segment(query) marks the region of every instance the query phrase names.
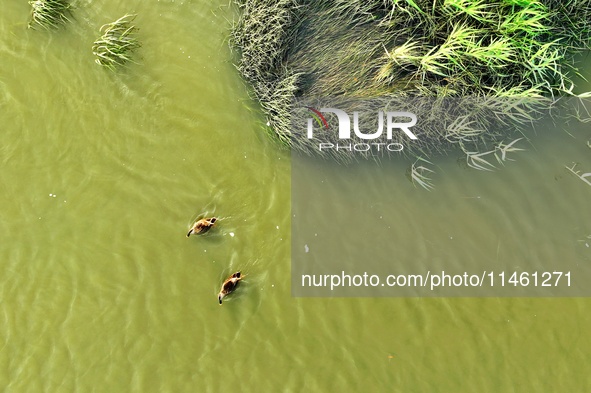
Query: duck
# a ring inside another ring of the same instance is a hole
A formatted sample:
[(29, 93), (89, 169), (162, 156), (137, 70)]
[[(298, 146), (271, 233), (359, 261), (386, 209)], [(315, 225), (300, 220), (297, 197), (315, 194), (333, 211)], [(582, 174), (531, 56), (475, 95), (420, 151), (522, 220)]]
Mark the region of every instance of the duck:
[(236, 272), (226, 279), (223, 283), (219, 292), (218, 297), (219, 304), (222, 305), (222, 299), (226, 296), (233, 292), (237, 287), (240, 281), (245, 277), (241, 275), (241, 272)]
[(204, 218), (200, 219), (194, 223), (192, 227), (189, 231), (186, 236), (188, 237), (192, 234), (202, 234), (208, 231), (214, 225), (218, 218), (214, 217), (210, 217), (212, 218)]

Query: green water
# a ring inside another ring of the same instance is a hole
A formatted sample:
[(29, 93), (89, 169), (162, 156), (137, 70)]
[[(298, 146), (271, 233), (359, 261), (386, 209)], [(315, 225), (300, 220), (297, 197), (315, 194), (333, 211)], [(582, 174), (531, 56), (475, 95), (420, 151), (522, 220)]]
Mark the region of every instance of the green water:
[[(29, 8), (26, 2), (3, 2), (0, 14), (0, 85), (1, 162), (0, 281), (0, 388), (7, 392), (357, 392), (543, 392), (591, 390), (588, 362), (591, 321), (588, 299), (452, 299), (292, 298), (290, 284), (290, 159), (261, 133), (262, 120), (235, 70), (226, 40), (232, 12), (227, 2), (179, 1), (120, 1), (80, 2), (74, 22), (55, 32), (26, 30)], [(580, 134), (557, 156), (544, 153), (557, 139), (542, 138), (509, 167), (488, 175), (446, 164), (439, 188), (428, 195), (441, 195), (441, 204), (456, 196), (451, 190), (468, 189), (463, 194), (471, 197), (483, 183), (507, 188), (506, 199), (515, 198), (512, 169), (538, 161), (534, 173), (557, 177), (577, 201), (591, 196), (590, 187), (565, 172), (562, 166), (576, 160), (591, 171), (591, 154)], [(100, 26), (132, 11), (138, 12), (139, 37), (143, 44), (135, 65), (116, 75), (94, 64), (91, 47)], [(533, 214), (543, 216), (555, 205), (568, 210), (571, 199), (549, 200), (535, 188), (540, 176), (523, 176), (518, 187), (528, 192), (530, 210), (513, 210), (515, 222), (528, 222)], [(200, 212), (225, 218), (206, 237), (184, 237), (189, 226)], [(220, 307), (216, 295), (222, 280), (236, 269), (247, 275), (241, 288)], [(591, 234), (590, 225), (572, 229), (573, 252), (589, 263), (590, 253), (580, 240)], [(396, 196), (412, 203), (430, 202), (424, 191), (410, 188)], [(460, 224), (453, 227), (458, 236), (474, 234), (480, 217), (456, 217), (473, 223), (462, 234)], [(567, 226), (572, 214), (556, 214), (542, 224)], [(404, 188), (406, 164), (401, 163), (398, 177)], [(519, 236), (518, 227), (508, 227), (508, 236)], [(454, 248), (441, 250), (453, 256)]]

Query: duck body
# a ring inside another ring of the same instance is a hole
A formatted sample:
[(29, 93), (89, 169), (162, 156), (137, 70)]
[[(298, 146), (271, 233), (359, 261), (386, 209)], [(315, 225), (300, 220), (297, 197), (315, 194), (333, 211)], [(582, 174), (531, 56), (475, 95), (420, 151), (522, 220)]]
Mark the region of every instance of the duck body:
[(226, 296), (234, 291), (237, 287), (240, 281), (244, 276), (241, 275), (241, 272), (236, 272), (229, 277), (223, 282), (222, 286), (218, 295), (218, 300), (220, 305), (222, 305), (222, 299)]
[(192, 234), (202, 234), (208, 231), (214, 225), (218, 218), (214, 217), (210, 217), (212, 218), (203, 218), (195, 222), (192, 227), (187, 234), (187, 238), (188, 237)]

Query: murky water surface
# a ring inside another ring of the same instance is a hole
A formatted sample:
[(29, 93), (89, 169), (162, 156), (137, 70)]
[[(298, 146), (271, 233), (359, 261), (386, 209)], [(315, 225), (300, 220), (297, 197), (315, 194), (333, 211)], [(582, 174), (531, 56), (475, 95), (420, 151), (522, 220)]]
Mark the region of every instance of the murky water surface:
[[(353, 392), (360, 391), (429, 392), (588, 391), (591, 387), (587, 357), (591, 350), (589, 300), (582, 298), (466, 298), (410, 299), (292, 298), (290, 284), (290, 158), (261, 132), (262, 119), (231, 63), (233, 59), (226, 42), (232, 11), (226, 2), (180, 1), (111, 1), (81, 2), (74, 21), (56, 32), (26, 30), (29, 8), (26, 2), (3, 2), (0, 14), (0, 164), (0, 211), (0, 386), (6, 392), (279, 392)], [(567, 254), (591, 264), (591, 222), (588, 210), (576, 213), (570, 209), (591, 198), (591, 188), (563, 168), (575, 160), (582, 170), (591, 171), (591, 151), (586, 145), (591, 133), (579, 132), (572, 138), (560, 130), (538, 137), (505, 168), (491, 173), (464, 170), (450, 157), (441, 160), (436, 189), (430, 193), (412, 187), (403, 175), (409, 162), (399, 162), (392, 172), (400, 186), (395, 197), (412, 211), (401, 218), (425, 221), (437, 208), (433, 202), (455, 207), (454, 222), (417, 226), (399, 241), (401, 254), (417, 235), (430, 240), (448, 224), (450, 233), (477, 248), (491, 219), (468, 207), (487, 202), (486, 189), (502, 190), (507, 206), (528, 206), (508, 209), (505, 243), (540, 232), (542, 243), (532, 249), (530, 257), (562, 257), (548, 242), (548, 234), (564, 230), (572, 242)], [(94, 64), (91, 48), (100, 26), (134, 10), (143, 47), (137, 52), (137, 64), (115, 75)], [(236, 269), (247, 275), (240, 290), (220, 308), (215, 297), (221, 281)], [(216, 229), (203, 237), (185, 238), (190, 223), (200, 212), (224, 217)], [(447, 259), (462, 251), (443, 238), (435, 241)], [(510, 259), (492, 238), (482, 251)], [(372, 213), (393, 214), (391, 206), (374, 206)], [(565, 190), (562, 198), (540, 191), (548, 188)], [(320, 168), (310, 176), (323, 176)]]

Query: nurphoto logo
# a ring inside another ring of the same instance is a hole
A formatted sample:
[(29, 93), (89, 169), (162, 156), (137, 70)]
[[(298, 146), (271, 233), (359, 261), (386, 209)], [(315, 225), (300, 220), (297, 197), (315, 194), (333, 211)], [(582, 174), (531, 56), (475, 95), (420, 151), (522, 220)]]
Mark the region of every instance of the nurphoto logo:
[[(414, 140), (418, 139), (416, 135), (409, 129), (417, 123), (417, 116), (409, 112), (390, 112), (378, 111), (377, 118), (377, 131), (366, 133), (361, 131), (359, 124), (359, 112), (353, 112), (353, 127), (354, 135), (352, 139), (351, 132), (351, 119), (347, 112), (343, 110), (335, 108), (323, 108), (317, 109), (307, 106), (306, 108), (310, 110), (312, 117), (307, 119), (307, 139), (314, 140), (315, 130), (314, 124), (316, 124), (320, 132), (332, 132), (331, 128), (326, 118), (323, 113), (331, 113), (337, 116), (338, 122), (338, 135), (339, 143), (325, 142), (318, 143), (318, 150), (321, 151), (333, 149), (337, 151), (353, 151), (366, 152), (370, 150), (382, 151), (399, 152), (404, 149), (404, 144), (392, 141), (395, 130), (404, 133), (409, 139)], [(386, 120), (385, 142), (379, 142), (384, 140), (384, 116)], [(360, 143), (351, 143), (354, 137), (363, 141)]]

